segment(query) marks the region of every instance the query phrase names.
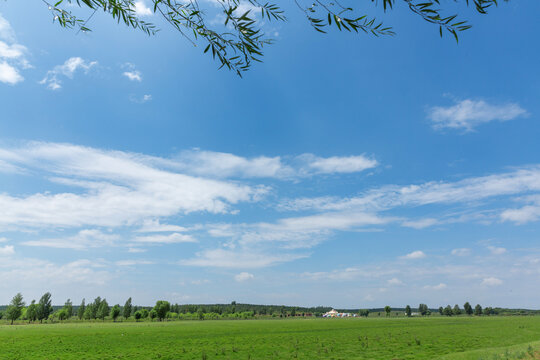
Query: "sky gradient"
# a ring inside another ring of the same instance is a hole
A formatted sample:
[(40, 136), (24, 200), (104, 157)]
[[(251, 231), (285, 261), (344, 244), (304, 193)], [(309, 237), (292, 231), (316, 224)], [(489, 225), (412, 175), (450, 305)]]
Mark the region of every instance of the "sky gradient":
[(0, 304), (7, 303), (15, 293), (22, 292), (27, 302), (50, 290), (55, 304), (103, 296), (111, 303), (122, 303), (131, 295), (134, 303), (149, 305), (160, 299), (181, 303), (246, 303), (329, 306), (351, 308), (428, 304), (431, 308), (468, 301), (489, 306), (540, 308), (540, 123), (540, 49), (538, 45), (540, 3), (533, 1), (509, 1), (492, 10), (488, 16), (469, 15), (474, 27), (461, 35), (459, 45), (400, 6), (383, 18), (396, 29), (396, 37), (382, 38), (332, 32), (326, 35), (314, 33), (295, 6), (285, 6), (289, 22), (264, 25), (277, 41), (266, 49), (264, 63), (255, 65), (242, 79), (218, 67), (213, 60), (141, 8), (140, 15), (164, 28), (154, 37), (115, 23), (104, 14), (96, 14), (89, 25), (94, 31), (83, 34), (54, 25), (46, 7), (9, 0), (0, 5)]

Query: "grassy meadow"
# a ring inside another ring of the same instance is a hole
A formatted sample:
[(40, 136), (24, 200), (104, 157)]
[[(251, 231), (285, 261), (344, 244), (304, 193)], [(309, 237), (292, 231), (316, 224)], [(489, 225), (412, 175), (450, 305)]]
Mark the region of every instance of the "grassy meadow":
[(308, 319), (213, 321), (136, 322), (116, 323), (106, 322), (0, 326), (0, 359), (345, 359), (440, 359), (450, 360), (540, 359), (540, 316), (524, 317), (476, 317), (394, 318)]

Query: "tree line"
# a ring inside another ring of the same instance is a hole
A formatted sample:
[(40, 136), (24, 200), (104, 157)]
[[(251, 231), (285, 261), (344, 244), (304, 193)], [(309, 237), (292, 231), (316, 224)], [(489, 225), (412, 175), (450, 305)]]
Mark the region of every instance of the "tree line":
[(69, 298), (62, 307), (54, 307), (51, 300), (52, 296), (50, 292), (46, 292), (37, 303), (34, 299), (27, 307), (21, 292), (15, 295), (5, 310), (0, 312), (0, 319), (5, 319), (13, 323), (17, 320), (26, 320), (30, 323), (48, 321), (62, 321), (75, 318), (81, 321), (86, 320), (111, 320), (115, 322), (121, 318), (125, 320), (130, 319), (137, 321), (148, 319), (157, 321), (180, 319), (192, 320), (217, 319), (240, 319), (252, 318), (257, 315), (262, 316), (282, 317), (295, 316), (319, 316), (332, 309), (328, 307), (300, 307), (269, 305), (238, 304), (234, 301), (229, 304), (198, 305), (190, 304), (172, 304), (164, 300), (158, 300), (153, 307), (133, 305), (131, 296), (122, 307), (118, 304), (110, 306), (105, 298), (98, 297), (88, 303), (83, 299), (80, 305), (75, 306)]
[[(118, 304), (110, 306), (106, 299), (98, 296), (92, 302), (86, 303), (84, 298), (79, 306), (75, 306), (69, 298), (62, 306), (53, 306), (51, 293), (47, 292), (37, 301), (33, 300), (27, 307), (21, 293), (15, 295), (5, 310), (0, 310), (0, 319), (5, 319), (13, 323), (17, 320), (26, 320), (30, 323), (48, 321), (62, 321), (70, 319), (87, 320), (111, 320), (115, 322), (119, 319), (141, 321), (146, 319), (162, 321), (167, 320), (244, 319), (256, 317), (272, 317), (321, 316), (332, 309), (331, 307), (301, 307), (278, 305), (268, 305), (238, 304), (234, 301), (229, 304), (198, 305), (194, 304), (172, 304), (164, 300), (158, 300), (154, 306), (133, 306), (131, 296), (122, 307)], [(456, 304), (453, 308), (449, 305), (438, 309), (439, 314), (443, 316), (476, 315), (519, 315), (540, 314), (540, 311), (520, 309), (509, 309), (484, 307), (478, 304), (473, 308), (467, 301), (462, 308)], [(342, 312), (353, 313), (365, 318), (374, 313), (385, 313), (389, 317), (394, 310), (398, 316), (401, 311), (408, 317), (415, 315), (411, 306), (407, 305), (404, 309), (392, 309), (389, 305), (379, 309), (342, 310)], [(426, 304), (420, 304), (416, 310), (418, 315), (429, 316), (437, 310), (430, 310)]]

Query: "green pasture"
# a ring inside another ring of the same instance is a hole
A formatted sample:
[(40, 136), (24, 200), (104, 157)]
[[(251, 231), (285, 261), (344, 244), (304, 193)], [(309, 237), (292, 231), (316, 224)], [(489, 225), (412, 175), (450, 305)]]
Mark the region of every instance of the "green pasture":
[(436, 318), (312, 319), (212, 321), (191, 321), (124, 323), (82, 323), (0, 326), (0, 359), (230, 359), (440, 359), (451, 360), (540, 359), (540, 317), (476, 317)]

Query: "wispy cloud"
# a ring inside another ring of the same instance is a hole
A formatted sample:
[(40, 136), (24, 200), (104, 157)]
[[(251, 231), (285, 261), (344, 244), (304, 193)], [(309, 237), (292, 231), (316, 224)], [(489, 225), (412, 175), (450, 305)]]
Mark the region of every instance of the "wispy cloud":
[(23, 76), (20, 74), (20, 70), (32, 67), (27, 59), (28, 51), (26, 47), (18, 43), (13, 29), (8, 21), (0, 15), (0, 82), (5, 84), (14, 85), (24, 80)]
[(22, 242), (22, 245), (36, 247), (44, 247), (68, 249), (79, 250), (84, 250), (90, 248), (110, 246), (117, 240), (119, 239), (119, 236), (115, 234), (108, 234), (95, 229), (86, 229), (78, 232), (76, 235), (62, 238), (54, 238), (34, 240)]
[[(278, 207), (284, 210), (293, 211), (311, 210), (326, 211), (349, 211), (353, 210), (360, 211), (383, 211), (398, 207), (413, 206), (420, 206), (432, 204), (447, 204), (469, 202), (473, 202), (497, 196), (506, 196), (540, 191), (540, 166), (532, 165), (504, 173), (478, 177), (473, 177), (454, 182), (433, 181), (424, 183), (401, 186), (397, 185), (388, 185), (366, 191), (359, 196), (346, 198), (332, 197), (304, 198), (282, 201)], [(416, 221), (404, 221), (403, 226), (420, 227), (425, 227), (437, 222), (433, 217)]]
[(142, 76), (140, 72), (138, 71), (127, 71), (122, 74), (130, 80), (133, 81), (141, 82), (142, 80)]
[(414, 251), (401, 257), (403, 259), (421, 259), (426, 257), (426, 255), (423, 251), (417, 250), (418, 251)]
[(225, 249), (215, 249), (211, 250), (208, 250), (198, 253), (196, 257), (191, 259), (182, 260), (178, 263), (182, 265), (208, 267), (235, 268), (243, 269), (252, 268), (261, 268), (270, 266), (289, 261), (305, 258), (308, 255), (282, 253), (278, 254), (253, 252), (229, 250)]
[(506, 248), (501, 247), (489, 246), (488, 246), (488, 250), (494, 255), (501, 255), (507, 252)]
[(235, 281), (239, 282), (243, 282), (254, 279), (254, 275), (250, 273), (246, 272), (242, 272), (234, 276)]
[(141, 82), (142, 80), (142, 73), (135, 68), (137, 67), (133, 64), (128, 62), (128, 63), (123, 64), (122, 67), (127, 71), (125, 71), (121, 74), (130, 80), (130, 81), (134, 81)]
[(529, 205), (524, 206), (520, 208), (514, 209), (508, 209), (503, 211), (500, 216), (503, 221), (509, 221), (513, 222), (517, 224), (524, 224), (530, 222), (538, 221), (540, 218), (540, 195), (533, 196), (529, 196), (519, 200), (529, 203)]
[(147, 6), (144, 0), (139, 0), (134, 2), (135, 7), (134, 12), (135, 10), (136, 15), (140, 17), (149, 16), (153, 15), (153, 13), (151, 9)]
[(66, 144), (36, 143), (29, 143), (21, 148), (5, 149), (0, 150), (0, 159), (41, 173), (43, 177), (56, 183), (69, 186), (77, 190), (72, 192), (42, 193), (20, 196), (13, 196), (4, 193), (0, 195), (0, 207), (9, 215), (0, 217), (0, 229), (10, 228), (41, 227), (122, 226), (128, 224), (140, 224), (149, 219), (200, 211), (204, 212), (221, 213), (230, 211), (230, 206), (239, 202), (252, 201), (266, 192), (264, 188), (244, 185), (231, 182), (212, 180), (185, 175), (162, 167), (163, 159), (145, 156), (140, 154), (95, 149)]
[(182, 232), (188, 230), (187, 228), (177, 225), (163, 224), (157, 219), (148, 219), (143, 221), (143, 225), (136, 231), (143, 233), (166, 232)]
[(96, 61), (88, 61), (83, 59), (79, 57), (72, 57), (64, 62), (64, 64), (55, 66), (53, 69), (48, 71), (45, 76), (40, 82), (40, 84), (46, 85), (48, 89), (53, 90), (57, 90), (62, 88), (62, 77), (66, 77), (73, 80), (74, 75), (78, 70), (82, 70), (83, 73), (86, 74), (99, 63)]
[(443, 290), (447, 288), (447, 285), (444, 283), (440, 283), (436, 285), (428, 285), (424, 286), (425, 289), (432, 290)]
[(115, 262), (115, 264), (118, 266), (128, 266), (145, 265), (149, 265), (154, 264), (154, 262), (146, 260), (120, 260)]
[(299, 157), (307, 164), (308, 168), (317, 173), (329, 174), (334, 173), (350, 173), (359, 172), (376, 167), (379, 164), (376, 160), (363, 155), (355, 156), (348, 156), (340, 157), (336, 156), (325, 158), (315, 156), (311, 154), (306, 154)]
[(432, 122), (434, 128), (439, 130), (444, 128), (459, 129), (467, 131), (471, 131), (476, 127), (484, 123), (495, 121), (507, 121), (515, 119), (521, 116), (525, 116), (528, 112), (518, 104), (514, 103), (498, 104), (490, 104), (482, 100), (475, 100), (467, 99), (455, 103), (453, 106), (446, 107), (436, 106), (429, 109), (428, 113), (428, 117)]
[(367, 169), (373, 168), (379, 165), (377, 161), (365, 155), (323, 158), (310, 154), (303, 154), (298, 156), (274, 157), (260, 156), (248, 158), (228, 153), (198, 150), (198, 149), (181, 152), (176, 159), (178, 166), (194, 174), (206, 176), (221, 177), (262, 178), (294, 179), (312, 176), (316, 174), (332, 174), (361, 172)]
[(11, 255), (15, 253), (13, 245), (6, 245), (2, 247), (0, 247), (0, 256), (2, 256)]
[(457, 256), (467, 256), (471, 255), (471, 249), (465, 248), (456, 248), (458, 249), (453, 249), (451, 252), (452, 255)]
[(188, 235), (177, 233), (174, 233), (166, 235), (158, 235), (142, 236), (136, 237), (132, 240), (137, 243), (156, 244), (167, 244), (182, 243), (197, 242), (197, 240), (190, 235)]
[(481, 285), (488, 286), (497, 286), (502, 285), (503, 281), (497, 278), (493, 277), (483, 278)]

